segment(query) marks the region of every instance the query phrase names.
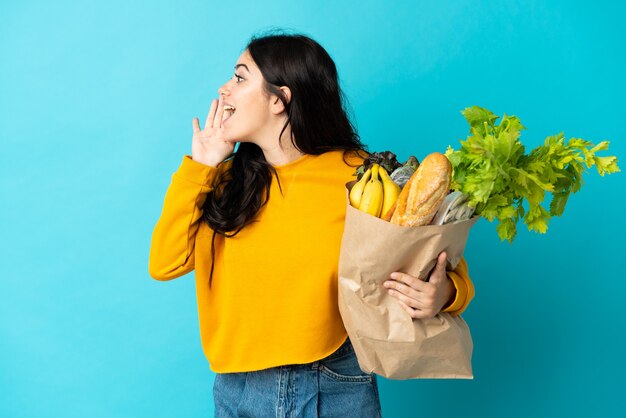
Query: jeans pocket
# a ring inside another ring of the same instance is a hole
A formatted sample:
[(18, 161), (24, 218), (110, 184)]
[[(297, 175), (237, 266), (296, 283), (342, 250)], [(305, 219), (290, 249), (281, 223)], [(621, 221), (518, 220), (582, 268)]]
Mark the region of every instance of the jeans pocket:
[(351, 382), (372, 383), (373, 379), (372, 375), (368, 374), (363, 374), (363, 372), (359, 369), (360, 374), (351, 374), (349, 375), (336, 372), (326, 366), (322, 364), (320, 367), (320, 373), (329, 378), (336, 381), (345, 382)]
[(317, 366), (319, 379), (318, 413), (320, 417), (324, 416), (381, 418), (381, 408), (376, 379), (375, 375), (366, 373), (360, 369), (354, 350), (349, 341), (334, 353), (318, 362)]
[(373, 374), (364, 373), (360, 368), (356, 355), (352, 346), (348, 340), (341, 348), (326, 358), (319, 361), (319, 369), (321, 374), (335, 381), (350, 382), (360, 382), (371, 383), (373, 380)]

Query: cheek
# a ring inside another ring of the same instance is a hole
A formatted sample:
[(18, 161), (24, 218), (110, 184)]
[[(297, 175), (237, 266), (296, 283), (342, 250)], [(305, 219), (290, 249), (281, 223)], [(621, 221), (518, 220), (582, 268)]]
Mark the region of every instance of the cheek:
[(230, 128), (238, 131), (241, 129), (251, 133), (257, 130), (262, 129), (269, 120), (270, 113), (268, 100), (258, 86), (250, 84), (242, 85), (237, 86), (236, 94), (233, 95), (233, 100), (237, 107), (234, 120)]
[(264, 123), (268, 120), (268, 103), (257, 97), (253, 97), (255, 99), (246, 101), (246, 117), (249, 118), (250, 122), (254, 122), (255, 124)]
[(257, 100), (245, 100), (242, 96), (237, 103), (239, 104), (232, 120), (228, 126), (228, 128), (232, 134), (236, 136), (236, 139), (243, 140), (251, 138), (257, 133), (265, 129), (269, 121), (267, 105)]

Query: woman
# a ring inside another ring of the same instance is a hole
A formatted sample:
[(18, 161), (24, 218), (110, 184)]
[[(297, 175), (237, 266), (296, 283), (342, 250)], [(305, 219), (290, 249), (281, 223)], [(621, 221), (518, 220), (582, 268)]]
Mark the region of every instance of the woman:
[[(381, 414), (375, 375), (361, 372), (337, 307), (337, 266), (346, 205), (344, 185), (365, 156), (365, 149), (344, 111), (334, 62), (319, 44), (306, 36), (279, 34), (252, 38), (236, 63), (234, 76), (218, 90), (220, 100), (213, 100), (203, 130), (197, 118), (193, 119), (192, 156), (184, 156), (181, 166), (173, 176), (165, 198), (162, 214), (154, 229), (148, 270), (156, 280), (171, 280), (195, 269), (202, 346), (213, 371), (217, 373), (214, 385), (215, 415), (220, 416), (342, 416), (375, 417)], [(458, 314), (470, 303), (472, 286), (463, 262), (456, 272), (445, 272), (445, 253), (441, 255), (427, 283), (400, 272), (385, 285), (414, 318), (433, 317), (447, 304), (447, 311)]]

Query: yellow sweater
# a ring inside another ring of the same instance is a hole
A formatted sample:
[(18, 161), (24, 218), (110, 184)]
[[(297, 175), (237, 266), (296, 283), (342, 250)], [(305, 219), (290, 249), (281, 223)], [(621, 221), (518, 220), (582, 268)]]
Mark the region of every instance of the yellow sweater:
[[(321, 359), (335, 351), (348, 337), (337, 306), (337, 284), (339, 252), (344, 223), (346, 199), (344, 186), (363, 159), (355, 157), (348, 161), (353, 165), (344, 164), (342, 151), (332, 151), (319, 156), (305, 155), (288, 164), (275, 167), (280, 178), (283, 196), (274, 178), (270, 188), (270, 199), (258, 215), (258, 221), (247, 226), (234, 237), (227, 238), (217, 235), (215, 241), (215, 263), (211, 290), (208, 285), (211, 263), (210, 259), (212, 231), (200, 218), (204, 201), (219, 170), (228, 167), (228, 162), (217, 168), (206, 166), (185, 156), (167, 191), (161, 216), (153, 232), (149, 264), (149, 274), (156, 280), (172, 280), (195, 269), (197, 298), (202, 346), (212, 371), (219, 373), (252, 371), (288, 364), (303, 364)], [(456, 298), (447, 309), (453, 313), (462, 313), (474, 294), (464, 260), (454, 272), (449, 272), (457, 288)]]

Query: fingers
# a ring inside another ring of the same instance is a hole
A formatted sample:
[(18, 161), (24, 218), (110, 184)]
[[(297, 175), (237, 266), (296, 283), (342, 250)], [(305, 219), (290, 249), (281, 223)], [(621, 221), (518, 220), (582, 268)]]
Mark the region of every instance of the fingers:
[(194, 117), (192, 121), (192, 125), (193, 133), (201, 132), (199, 131), (201, 130), (199, 125), (199, 121), (197, 117)]
[(403, 276), (401, 280), (391, 280), (387, 281), (383, 284), (388, 290), (389, 295), (416, 309), (424, 309), (434, 307), (436, 299), (436, 288), (433, 284), (424, 282), (410, 275), (399, 273), (393, 273), (392, 276), (396, 277)]
[(425, 306), (423, 302), (421, 297), (417, 296), (414, 297), (406, 293), (401, 290), (398, 290), (393, 288), (388, 290), (389, 294), (398, 300), (415, 309), (421, 309)]
[(447, 260), (447, 253), (443, 250), (439, 255), (437, 261), (436, 267), (435, 268), (445, 272), (446, 268)]
[(215, 115), (216, 110), (218, 106), (218, 101), (214, 99), (213, 98), (205, 123), (205, 130), (206, 128), (210, 128), (213, 126), (213, 122)]
[(391, 280), (384, 283), (385, 286), (390, 285), (388, 286), (397, 289), (401, 286), (409, 287), (413, 290), (417, 292), (423, 292), (427, 287), (425, 283), (417, 278), (405, 273), (395, 272), (390, 275)]
[(443, 251), (439, 254), (435, 268), (432, 271), (429, 277), (428, 281), (431, 283), (436, 283), (441, 281), (446, 278), (446, 273), (447, 255), (445, 251)]
[(400, 272), (393, 272), (390, 276), (390, 280), (383, 283), (384, 287), (388, 289), (388, 293), (396, 299), (407, 313), (414, 319), (425, 319), (434, 317), (441, 309), (435, 309), (437, 305), (437, 290), (440, 286), (436, 284), (442, 281), (446, 278), (447, 253), (443, 251), (439, 255), (435, 266), (428, 277), (423, 280), (408, 274)]
[(214, 128), (221, 128), (222, 126), (222, 121), (224, 112), (223, 97), (224, 96), (220, 95), (217, 108), (217, 112), (211, 126)]
[[(388, 289), (389, 295), (395, 298), (408, 307), (424, 311), (429, 315), (431, 308), (435, 305), (436, 293), (436, 287), (432, 283), (426, 282), (408, 274), (399, 272), (395, 272), (390, 275), (391, 279), (383, 283), (383, 286)], [(426, 316), (411, 316), (414, 318)]]
[(416, 319), (427, 319), (432, 318), (438, 313), (431, 309), (417, 309), (407, 305), (407, 304), (400, 300), (398, 302), (405, 311), (409, 314), (411, 318)]

